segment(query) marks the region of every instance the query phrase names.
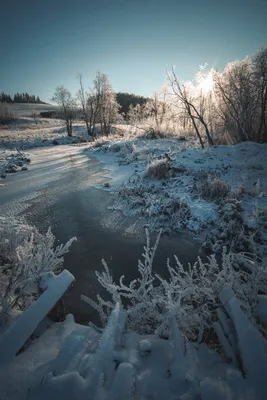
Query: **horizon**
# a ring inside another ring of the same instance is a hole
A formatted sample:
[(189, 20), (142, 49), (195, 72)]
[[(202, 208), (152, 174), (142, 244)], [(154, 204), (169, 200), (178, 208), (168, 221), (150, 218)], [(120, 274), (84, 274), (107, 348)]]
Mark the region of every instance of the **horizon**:
[(185, 3), (180, 1), (168, 0), (163, 4), (159, 0), (127, 2), (121, 0), (89, 4), (87, 0), (79, 0), (74, 7), (70, 0), (36, 4), (35, 0), (28, 0), (23, 3), (17, 0), (13, 0), (3, 5), (0, 19), (0, 31), (5, 39), (3, 45), (3, 57), (0, 69), (1, 82), (0, 90), (10, 94), (26, 92), (40, 97), (43, 102), (50, 103), (56, 86), (62, 84), (75, 94), (78, 88), (77, 73), (82, 73), (85, 87), (90, 87), (97, 70), (107, 74), (115, 91), (130, 93), (150, 98), (155, 90), (159, 90), (165, 79), (167, 66), (171, 67), (175, 64), (177, 73), (183, 80), (192, 80), (199, 69), (199, 65), (207, 63), (209, 68), (223, 69), (228, 62), (251, 56), (259, 49), (267, 44), (267, 27), (266, 22), (267, 4), (261, 0), (253, 2), (247, 0), (241, 1), (210, 2), (206, 0), (200, 3), (192, 0)]

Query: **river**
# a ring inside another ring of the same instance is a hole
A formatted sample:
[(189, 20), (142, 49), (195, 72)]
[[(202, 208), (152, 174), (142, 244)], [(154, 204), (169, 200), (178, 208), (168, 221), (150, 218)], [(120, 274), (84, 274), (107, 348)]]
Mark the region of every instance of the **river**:
[[(13, 215), (22, 216), (30, 223), (34, 224), (41, 232), (45, 232), (50, 225), (59, 243), (65, 242), (73, 236), (77, 236), (77, 241), (73, 245), (70, 252), (65, 256), (64, 265), (76, 278), (75, 284), (68, 292), (64, 298), (64, 304), (67, 313), (73, 313), (79, 323), (98, 322), (98, 317), (92, 309), (79, 298), (81, 294), (94, 298), (98, 292), (105, 295), (96, 278), (95, 271), (102, 269), (101, 258), (105, 259), (109, 266), (115, 279), (124, 274), (129, 280), (137, 277), (137, 261), (140, 257), (145, 243), (145, 235), (143, 227), (144, 221), (137, 221), (133, 218), (125, 217), (122, 213), (109, 210), (114, 195), (108, 191), (99, 189), (94, 186), (102, 185), (109, 180), (109, 172), (99, 160), (95, 157), (83, 152), (83, 147), (67, 146), (50, 147), (34, 149), (29, 151), (32, 161), (28, 171), (10, 175), (3, 181), (6, 185), (0, 188), (0, 216), (6, 216)], [(167, 276), (166, 265), (166, 259), (176, 254), (183, 263), (194, 262), (200, 254), (200, 245), (189, 235), (185, 233), (169, 237), (165, 236), (161, 238), (155, 260), (155, 270), (163, 276)]]

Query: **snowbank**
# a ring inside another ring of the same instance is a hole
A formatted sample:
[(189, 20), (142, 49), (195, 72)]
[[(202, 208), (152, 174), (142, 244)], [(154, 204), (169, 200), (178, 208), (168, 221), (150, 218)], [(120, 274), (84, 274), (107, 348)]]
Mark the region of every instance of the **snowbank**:
[(27, 154), (17, 150), (12, 151), (6, 150), (0, 150), (0, 179), (2, 179), (6, 178), (7, 174), (19, 172), (17, 171), (26, 171), (28, 170), (28, 166), (31, 161), (28, 154), (27, 156)]
[[(104, 399), (130, 400), (174, 398), (211, 400), (218, 399), (229, 400), (264, 399), (266, 391), (265, 366), (262, 362), (266, 363), (266, 341), (262, 338), (258, 338), (248, 320), (250, 331), (242, 335), (241, 325), (243, 313), (235, 299), (231, 299), (230, 306), (234, 313), (233, 322), (239, 333), (240, 351), (239, 365), (235, 365), (203, 344), (188, 343), (181, 334), (175, 321), (170, 324), (169, 338), (164, 340), (154, 335), (144, 336), (132, 332), (120, 335), (124, 314), (118, 304), (113, 311), (106, 328), (101, 335), (92, 328), (78, 325), (68, 316), (64, 323), (54, 324), (24, 352), (19, 355), (0, 372), (1, 383), (0, 394), (1, 399), (18, 400), (22, 398), (58, 400), (59, 399), (72, 400), (86, 398), (99, 400)], [(254, 344), (262, 349), (260, 362), (249, 348), (253, 348)]]
[[(252, 250), (249, 241), (248, 236), (253, 233), (255, 242), (262, 243), (267, 240), (267, 165), (265, 161), (267, 157), (267, 144), (261, 144), (246, 142), (230, 146), (216, 146), (202, 150), (196, 147), (196, 142), (173, 139), (148, 139), (140, 137), (129, 136), (125, 138), (119, 138), (99, 141), (91, 145), (89, 151), (93, 151), (99, 159), (104, 161), (107, 168), (112, 171), (111, 179), (126, 167), (132, 167), (132, 175), (126, 174), (122, 185), (118, 189), (118, 184), (111, 182), (110, 186), (117, 195), (113, 208), (121, 211), (126, 214), (146, 219), (150, 230), (159, 230), (161, 227), (166, 234), (174, 231), (189, 230), (201, 240), (205, 248), (214, 252), (220, 252), (223, 245), (231, 245), (236, 251)], [(161, 177), (153, 176), (152, 168), (156, 168), (159, 162), (165, 164), (166, 176)], [(264, 245), (260, 248), (264, 252)]]

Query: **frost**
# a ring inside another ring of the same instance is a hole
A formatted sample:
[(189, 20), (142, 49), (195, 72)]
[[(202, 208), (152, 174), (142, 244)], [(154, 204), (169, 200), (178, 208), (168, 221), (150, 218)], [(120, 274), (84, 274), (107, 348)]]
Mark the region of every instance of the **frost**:
[(141, 355), (145, 355), (149, 353), (151, 351), (152, 347), (151, 343), (148, 339), (144, 339), (139, 342), (139, 347)]
[[(266, 210), (267, 204), (266, 165), (265, 161), (267, 149), (266, 144), (259, 144), (248, 142), (230, 146), (216, 146), (203, 150), (197, 149), (194, 140), (182, 141), (172, 138), (165, 138), (149, 140), (139, 131), (134, 131), (132, 126), (124, 127), (125, 133), (124, 137), (116, 135), (108, 140), (101, 139), (90, 147), (90, 152), (94, 152), (106, 164), (108, 169), (114, 170), (117, 163), (117, 172), (126, 166), (132, 167), (132, 177), (126, 176), (119, 187), (111, 185), (112, 189), (116, 196), (114, 204), (110, 209), (119, 210), (128, 215), (145, 220), (150, 230), (156, 232), (162, 229), (163, 233), (179, 232), (187, 230), (197, 235), (198, 240), (202, 243), (204, 248), (213, 253), (221, 253), (223, 246), (232, 251), (250, 251), (246, 237), (249, 233), (255, 234), (255, 241), (261, 247), (266, 247), (267, 239)], [(116, 152), (110, 152), (115, 146)]]
[(28, 154), (26, 154), (18, 150), (11, 151), (9, 150), (1, 150), (0, 153), (0, 179), (6, 178), (7, 174), (11, 173), (15, 173), (22, 170), (23, 171), (27, 170), (28, 168), (27, 166), (30, 162), (31, 161)]
[(77, 238), (72, 238), (64, 245), (62, 244), (55, 247), (55, 237), (49, 228), (46, 234), (39, 233), (36, 228), (13, 218), (6, 219), (1, 217), (0, 234), (0, 256), (2, 260), (0, 267), (1, 280), (0, 289), (1, 321), (5, 323), (11, 310), (15, 308), (24, 309), (31, 303), (33, 294), (38, 294), (45, 283), (45, 277), (44, 273), (49, 273), (49, 271), (58, 272), (61, 268), (64, 260), (62, 256), (69, 251), (70, 247)]
[[(263, 260), (257, 259), (253, 261), (245, 254), (236, 254), (229, 252), (224, 248), (220, 263), (215, 255), (211, 255), (205, 262), (200, 258), (193, 264), (185, 265), (181, 264), (177, 256), (174, 256), (175, 265), (171, 265), (171, 261), (167, 259), (167, 269), (169, 273), (169, 279), (165, 279), (153, 272), (153, 263), (160, 236), (159, 234), (155, 244), (151, 248), (148, 230), (146, 230), (147, 242), (144, 248), (143, 259), (138, 261), (138, 268), (139, 278), (133, 280), (127, 286), (124, 282), (124, 275), (120, 278), (119, 283), (114, 282), (106, 262), (103, 260), (104, 272), (95, 272), (100, 284), (104, 287), (111, 296), (111, 300), (103, 300), (98, 294), (97, 298), (98, 302), (83, 296), (83, 299), (98, 311), (104, 327), (111, 311), (117, 302), (124, 306), (128, 316), (126, 327), (128, 331), (133, 331), (143, 334), (155, 334), (160, 335), (169, 330), (173, 320), (175, 320), (182, 335), (191, 340), (203, 341), (203, 333), (215, 326), (217, 333), (221, 337), (227, 353), (229, 357), (234, 358), (229, 350), (228, 339), (224, 341), (224, 335), (219, 326), (215, 324), (218, 320), (222, 322), (226, 335), (231, 336), (229, 326), (227, 329), (227, 318), (219, 311), (219, 317), (217, 311), (221, 305), (218, 295), (226, 284), (230, 286), (241, 303), (244, 310), (253, 323), (258, 324), (259, 330), (263, 332), (263, 328), (257, 320), (256, 307), (259, 293), (267, 293), (267, 277), (266, 268)], [(243, 268), (237, 263), (243, 261), (254, 263), (252, 269)]]

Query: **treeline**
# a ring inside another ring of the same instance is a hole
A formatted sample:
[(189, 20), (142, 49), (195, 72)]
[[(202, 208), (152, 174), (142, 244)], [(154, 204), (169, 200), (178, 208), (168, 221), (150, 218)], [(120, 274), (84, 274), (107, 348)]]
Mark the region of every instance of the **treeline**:
[(0, 102), (11, 103), (29, 103), (42, 104), (46, 104), (46, 103), (40, 100), (39, 96), (31, 95), (30, 95), (27, 93), (16, 93), (13, 97), (3, 92), (1, 93), (0, 94)]
[(141, 106), (145, 104), (149, 101), (149, 98), (148, 98), (130, 93), (124, 93), (120, 92), (116, 94), (117, 103), (120, 105), (119, 111), (123, 116), (127, 115), (130, 109), (130, 105), (134, 107), (139, 104)]
[(100, 130), (100, 133), (107, 135), (111, 133), (112, 125), (116, 123), (123, 123), (132, 107), (144, 105), (149, 100), (141, 96), (127, 93), (116, 93), (111, 84), (107, 75), (98, 71), (91, 84), (91, 88), (86, 89), (83, 83), (82, 75), (78, 73), (79, 89), (75, 96), (66, 88), (61, 85), (56, 87), (52, 101), (56, 102), (59, 106), (57, 113), (65, 120), (66, 128), (68, 135), (72, 137), (72, 127), (74, 119), (80, 117), (84, 120), (88, 134), (93, 137), (97, 136), (97, 131)]
[(128, 114), (128, 122), (135, 125), (146, 126), (148, 131), (152, 131), (157, 135), (169, 132), (174, 134), (178, 132), (184, 136), (194, 133), (198, 139), (202, 148), (207, 145), (239, 143), (245, 141), (252, 141), (262, 143), (267, 143), (267, 46), (258, 51), (254, 56), (228, 63), (223, 71), (210, 70), (205, 72), (206, 66), (202, 67), (192, 81), (183, 82), (176, 74), (174, 68), (168, 72), (166, 81), (161, 91), (155, 93), (153, 97), (145, 105), (130, 107)]

